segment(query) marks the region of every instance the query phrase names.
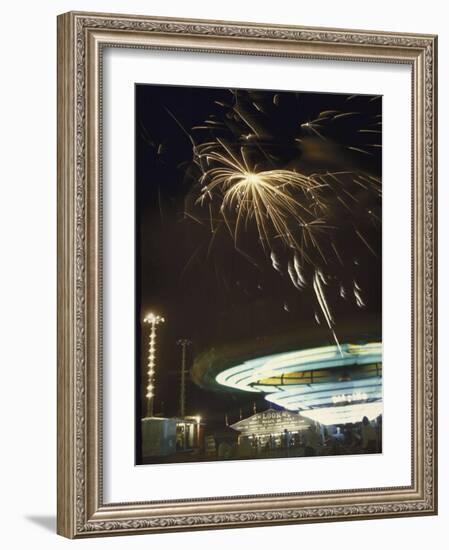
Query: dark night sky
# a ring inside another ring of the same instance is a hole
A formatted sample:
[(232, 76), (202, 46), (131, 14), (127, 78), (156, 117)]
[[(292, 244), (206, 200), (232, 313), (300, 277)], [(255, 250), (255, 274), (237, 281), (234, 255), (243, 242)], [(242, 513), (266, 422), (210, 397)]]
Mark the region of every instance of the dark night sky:
[[(239, 252), (224, 224), (212, 241), (208, 207), (194, 204), (200, 193), (200, 167), (193, 162), (193, 145), (220, 138), (237, 149), (244, 146), (258, 170), (282, 169), (299, 171), (305, 174), (343, 171), (381, 178), (381, 97), (334, 94), (258, 91), (143, 85), (136, 85), (136, 304), (137, 380), (144, 381), (137, 389), (137, 417), (145, 390), (145, 365), (140, 362), (141, 320), (148, 309), (162, 314), (167, 322), (158, 329), (155, 411), (174, 416), (178, 412), (180, 353), (176, 340), (186, 336), (194, 342), (189, 357), (189, 366), (194, 356), (212, 347), (230, 346), (237, 341), (256, 342), (261, 335), (276, 335), (305, 323), (316, 325), (317, 305), (310, 287), (300, 292), (290, 281), (287, 268), (292, 252), (275, 242), (275, 253), (282, 268), (274, 269), (269, 253), (264, 252), (254, 227), (248, 227), (241, 238)], [(329, 228), (322, 238), (325, 259), (315, 250), (316, 260), (328, 274), (328, 299), (335, 315), (337, 335), (339, 318), (351, 316), (356, 320), (360, 311), (354, 303), (337, 297), (341, 281), (347, 289), (355, 278), (362, 288), (366, 311), (381, 316), (381, 201), (372, 191), (349, 182), (342, 175), (345, 201), (325, 190), (329, 204)], [(187, 391), (187, 413), (210, 417), (211, 422), (222, 422), (225, 410), (229, 412), (231, 421), (235, 421), (241, 406), (245, 417), (251, 413), (254, 395), (205, 391), (189, 380)], [(317, 330), (322, 331), (322, 344), (333, 342), (328, 328), (323, 321)], [(342, 258), (340, 262), (330, 252), (331, 241), (337, 245)], [(359, 229), (371, 250), (354, 233)], [(261, 396), (257, 408), (267, 408)], [(310, 129), (304, 123), (319, 119)], [(209, 128), (191, 129), (204, 124)]]

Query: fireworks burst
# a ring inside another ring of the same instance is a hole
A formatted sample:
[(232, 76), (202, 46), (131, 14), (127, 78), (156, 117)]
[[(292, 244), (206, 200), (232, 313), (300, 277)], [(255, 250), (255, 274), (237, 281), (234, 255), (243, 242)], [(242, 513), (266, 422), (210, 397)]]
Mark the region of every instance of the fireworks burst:
[[(363, 291), (357, 280), (358, 259), (351, 254), (348, 238), (353, 239), (375, 258), (378, 254), (378, 244), (371, 242), (369, 235), (379, 231), (381, 204), (381, 182), (377, 175), (381, 143), (380, 114), (364, 118), (362, 103), (380, 99), (349, 95), (345, 101), (352, 106), (346, 111), (335, 109), (322, 110), (313, 117), (295, 121), (292, 112), (301, 112), (301, 103), (292, 106), (291, 97), (302, 99), (300, 94), (274, 94), (271, 99), (269, 92), (231, 91), (232, 101), (218, 103), (222, 115), (212, 114), (189, 133), (171, 111), (166, 111), (188, 137), (192, 146), (193, 165), (196, 169), (198, 183), (193, 186), (193, 206), (186, 208), (186, 216), (200, 222), (207, 215), (211, 236), (209, 251), (222, 227), (226, 228), (233, 240), (235, 249), (247, 259), (252, 255), (244, 251), (250, 237), (255, 235), (260, 248), (274, 269), (289, 280), (298, 292), (310, 288), (313, 293), (319, 314), (313, 313), (317, 323), (325, 322), (338, 345), (335, 316), (327, 298), (331, 291), (341, 300), (352, 300), (356, 307), (366, 307)], [(356, 139), (342, 143), (339, 137), (343, 128), (351, 128)], [(371, 162), (375, 169), (360, 169), (358, 165), (366, 167)], [(283, 101), (291, 101), (282, 112)]]
[[(218, 141), (225, 153), (214, 151), (204, 153), (208, 164), (217, 163), (218, 165), (206, 171), (201, 178), (201, 193), (197, 201), (203, 206), (205, 202), (214, 200), (214, 195), (219, 194), (221, 201), (220, 211), (237, 245), (239, 233), (253, 220), (256, 224), (260, 242), (265, 249), (269, 249), (273, 239), (281, 239), (288, 248), (297, 249), (302, 247), (295, 234), (295, 229), (302, 227), (305, 233), (309, 231), (309, 220), (315, 216), (313, 211), (318, 207), (317, 194), (323, 185), (310, 176), (305, 176), (294, 171), (281, 169), (258, 171), (251, 167), (245, 157), (243, 151), (240, 160), (223, 142)], [(303, 200), (298, 199), (299, 194)]]

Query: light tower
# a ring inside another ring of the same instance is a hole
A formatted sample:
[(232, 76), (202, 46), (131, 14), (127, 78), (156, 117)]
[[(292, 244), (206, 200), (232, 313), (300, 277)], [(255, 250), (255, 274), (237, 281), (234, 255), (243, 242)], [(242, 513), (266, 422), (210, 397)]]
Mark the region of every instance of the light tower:
[(166, 320), (161, 316), (153, 313), (148, 313), (144, 318), (143, 322), (150, 325), (150, 331), (148, 341), (147, 379), (147, 391), (146, 395), (147, 399), (147, 417), (152, 417), (154, 413), (154, 403), (155, 369), (156, 337), (156, 327)]
[(182, 351), (181, 370), (181, 376), (180, 399), (180, 416), (182, 419), (185, 415), (185, 390), (186, 368), (186, 353), (187, 347), (193, 342), (186, 338), (182, 338), (177, 341), (177, 344), (181, 346)]

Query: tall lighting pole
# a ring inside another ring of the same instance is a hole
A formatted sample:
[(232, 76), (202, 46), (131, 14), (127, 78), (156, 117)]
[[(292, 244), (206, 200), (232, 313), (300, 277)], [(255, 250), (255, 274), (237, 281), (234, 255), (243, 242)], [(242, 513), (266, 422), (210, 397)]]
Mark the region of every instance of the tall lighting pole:
[(193, 342), (186, 338), (182, 338), (177, 341), (177, 345), (181, 346), (182, 351), (181, 370), (181, 376), (180, 399), (180, 416), (181, 418), (185, 416), (185, 392), (186, 370), (186, 361), (187, 347)]
[(147, 417), (152, 417), (154, 414), (154, 401), (155, 379), (155, 372), (156, 336), (156, 328), (159, 324), (164, 323), (165, 319), (161, 316), (153, 313), (149, 313), (144, 318), (143, 322), (150, 325), (150, 331), (148, 339), (148, 348), (147, 371), (147, 390), (146, 394), (147, 402)]

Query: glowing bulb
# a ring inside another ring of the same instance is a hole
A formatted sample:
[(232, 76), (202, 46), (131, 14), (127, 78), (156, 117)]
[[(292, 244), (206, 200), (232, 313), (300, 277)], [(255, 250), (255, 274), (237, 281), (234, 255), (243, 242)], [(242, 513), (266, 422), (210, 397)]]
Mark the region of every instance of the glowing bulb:
[(152, 325), (157, 325), (157, 324), (165, 322), (165, 320), (162, 316), (154, 314), (155, 313), (150, 312), (145, 316), (143, 321), (144, 323), (148, 323)]

